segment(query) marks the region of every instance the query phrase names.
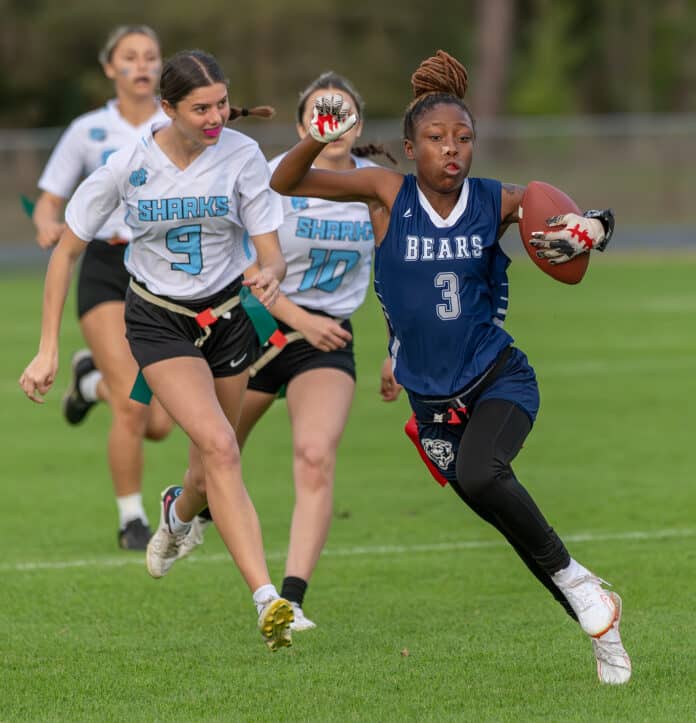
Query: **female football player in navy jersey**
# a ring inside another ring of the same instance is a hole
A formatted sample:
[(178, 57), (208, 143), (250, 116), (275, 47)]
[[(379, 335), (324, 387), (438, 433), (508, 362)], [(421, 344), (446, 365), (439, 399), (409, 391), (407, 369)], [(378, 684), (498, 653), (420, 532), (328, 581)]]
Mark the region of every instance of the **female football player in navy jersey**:
[[(271, 650), (291, 645), (292, 606), (278, 595), (269, 578), (258, 517), (242, 480), (239, 449), (234, 430), (248, 378), (248, 367), (258, 355), (260, 342), (242, 304), (244, 293), (254, 288), (261, 303), (269, 307), (275, 300), (286, 269), (276, 234), (282, 220), (281, 200), (269, 188), (270, 171), (256, 141), (224, 126), (231, 117), (250, 112), (230, 108), (226, 79), (216, 60), (202, 51), (180, 51), (163, 67), (160, 90), (167, 122), (153, 126), (147, 137), (115, 153), (80, 185), (66, 208), (66, 228), (50, 259), (45, 282), (42, 329), (39, 351), (19, 379), (27, 397), (37, 402), (53, 383), (58, 365), (59, 326), (73, 265), (105, 220), (122, 203), (134, 236), (125, 259), (130, 278), (125, 307), (126, 336), (147, 386), (190, 438), (189, 464), (182, 487), (172, 486), (162, 491), (160, 525), (146, 547), (147, 571), (157, 579), (170, 571), (195, 515), (209, 504), (219, 532), (253, 594), (260, 631)], [(257, 270), (244, 281), (243, 272), (256, 260)]]
[[(112, 418), (108, 441), (108, 459), (119, 516), (118, 543), (123, 549), (144, 550), (151, 534), (142, 499), (143, 438), (158, 440), (166, 437), (174, 425), (157, 400), (148, 408), (129, 400), (129, 394), (137, 367), (125, 338), (124, 305), (129, 276), (124, 264), (125, 247), (132, 237), (130, 228), (124, 221), (123, 209), (119, 208), (95, 231), (94, 242), (89, 244), (81, 264), (77, 284), (77, 302), (80, 327), (89, 348), (75, 353), (72, 362), (72, 380), (63, 400), (63, 414), (70, 424), (79, 424), (98, 400), (108, 401)], [(160, 45), (155, 33), (148, 25), (118, 26), (109, 36), (99, 56), (105, 75), (114, 82), (116, 97), (101, 108), (81, 116), (70, 125), (54, 150), (39, 180), (40, 194), (33, 215), (39, 246), (47, 248), (57, 243), (64, 228), (61, 218), (64, 205), (82, 178), (104, 164), (109, 155), (147, 134), (153, 122), (167, 120), (155, 95), (161, 69)]]
[[(296, 500), (292, 519), (289, 548), (281, 595), (292, 602), (295, 614), (294, 631), (315, 628), (315, 623), (304, 615), (302, 607), (307, 587), (329, 532), (333, 506), (333, 487), (337, 448), (346, 424), (354, 393), (356, 372), (350, 317), (363, 302), (369, 282), (374, 240), (367, 207), (361, 203), (337, 203), (320, 199), (283, 197), (284, 221), (278, 232), (288, 271), (272, 313), (281, 321), (281, 329), (293, 340), (275, 357), (275, 346), (254, 366), (236, 433), (241, 445), (282, 389), (287, 387), (287, 402), (293, 437), (293, 466)], [(308, 134), (315, 100), (329, 92), (339, 92), (348, 97), (361, 120), (335, 142), (325, 146), (314, 162), (314, 167), (338, 171), (375, 166), (363, 155), (384, 152), (379, 146), (353, 147), (362, 130), (363, 100), (347, 80), (334, 72), (323, 73), (301, 92), (297, 109), (297, 131), (302, 139)], [(184, 545), (184, 555), (203, 540), (206, 518), (198, 516)], [(269, 162), (272, 170), (280, 163), (281, 155)]]
[[(600, 681), (613, 684), (626, 683), (632, 670), (618, 631), (622, 604), (618, 595), (603, 590), (602, 581), (573, 559), (510, 467), (530, 430), (538, 410), (539, 398), (534, 370), (501, 325), (507, 300), (506, 256), (497, 242), (507, 226), (518, 221), (517, 212), (525, 188), (469, 176), (475, 133), (473, 117), (463, 101), (468, 79), (463, 65), (441, 50), (435, 56), (425, 60), (411, 78), (415, 97), (406, 110), (404, 121), (404, 152), (416, 165), (416, 175), (404, 175), (388, 169), (372, 168), (335, 173), (311, 167), (324, 145), (337, 139), (357, 121), (355, 115), (339, 93), (317, 99), (309, 135), (287, 153), (272, 176), (271, 185), (277, 192), (298, 196), (315, 196), (338, 201), (362, 201), (368, 205), (375, 235), (375, 286), (390, 330), (389, 351), (396, 382), (404, 387), (415, 415), (420, 445), (438, 475), (479, 515), (503, 534), (525, 563), (591, 637)], [(603, 250), (613, 230), (612, 212), (588, 212), (583, 216), (571, 214), (562, 219), (567, 227), (578, 224), (593, 248)], [(560, 263), (588, 249), (567, 230), (537, 234), (536, 243), (540, 253)]]

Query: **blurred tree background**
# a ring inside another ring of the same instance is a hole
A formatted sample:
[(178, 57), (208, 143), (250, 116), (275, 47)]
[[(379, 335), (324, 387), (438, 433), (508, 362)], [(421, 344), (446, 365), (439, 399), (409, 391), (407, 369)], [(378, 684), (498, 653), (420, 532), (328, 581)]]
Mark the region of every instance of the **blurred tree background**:
[(371, 118), (399, 116), (410, 97), (409, 76), (421, 60), (442, 47), (462, 60), (470, 72), (470, 103), (476, 115), (552, 115), (696, 111), (696, 0), (584, 0), (466, 0), (437, 4), (392, 0), (195, 0), (169, 0), (160, 4), (135, 0), (101, 3), (90, 0), (0, 0), (0, 128), (62, 127), (79, 114), (100, 104), (111, 95), (111, 85), (103, 76), (96, 57), (110, 29), (120, 23), (148, 23), (160, 33), (165, 56), (184, 48), (199, 47), (216, 54), (230, 78), (232, 100), (246, 104), (270, 103), (278, 107), (280, 120), (292, 120), (298, 91), (322, 70), (333, 69), (351, 78), (367, 100)]

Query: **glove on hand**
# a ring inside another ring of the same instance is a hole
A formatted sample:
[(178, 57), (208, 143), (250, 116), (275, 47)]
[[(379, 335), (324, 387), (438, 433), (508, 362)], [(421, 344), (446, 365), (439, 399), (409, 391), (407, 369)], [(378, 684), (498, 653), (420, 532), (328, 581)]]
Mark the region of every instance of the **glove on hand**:
[(309, 133), (315, 140), (326, 144), (339, 138), (354, 126), (357, 121), (357, 115), (351, 112), (350, 104), (346, 103), (340, 94), (327, 94), (316, 99), (314, 103), (313, 115), (309, 127)]
[(565, 225), (563, 229), (551, 231), (532, 231), (530, 243), (537, 249), (537, 257), (548, 259), (551, 264), (558, 264), (567, 262), (576, 257), (593, 249), (603, 251), (610, 237), (605, 231), (605, 226), (599, 218), (590, 218), (573, 213), (552, 217), (546, 220), (547, 226), (556, 226)]

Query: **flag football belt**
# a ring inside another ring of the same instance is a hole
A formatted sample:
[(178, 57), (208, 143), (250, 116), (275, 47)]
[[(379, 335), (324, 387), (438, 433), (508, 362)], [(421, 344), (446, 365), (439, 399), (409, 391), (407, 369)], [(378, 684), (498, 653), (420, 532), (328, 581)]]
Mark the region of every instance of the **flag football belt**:
[(200, 312), (195, 312), (188, 308), (165, 299), (153, 294), (138, 284), (131, 278), (129, 284), (132, 291), (145, 300), (168, 311), (195, 319), (199, 327), (203, 330), (202, 334), (194, 343), (195, 347), (201, 348), (211, 334), (210, 325), (214, 324), (221, 316), (240, 304), (241, 300), (239, 295), (232, 297), (216, 307), (210, 307)]
[[(450, 399), (428, 401), (451, 402), (451, 406), (447, 408), (447, 420), (444, 413), (434, 415), (433, 422), (454, 425), (462, 424), (468, 417), (469, 409), (483, 392), (491, 385), (500, 374), (512, 351), (512, 347), (508, 346), (501, 352), (496, 360), (476, 383), (460, 394)], [(447, 485), (448, 481), (428, 456), (421, 444), (415, 412), (407, 421), (404, 427), (404, 431), (416, 448), (422, 460), (435, 480), (443, 487)]]
[[(271, 361), (281, 352), (285, 345), (279, 346), (273, 345), (263, 353), (249, 368), (250, 377), (255, 377), (261, 369), (267, 365)], [(292, 331), (285, 334), (286, 344), (289, 344), (305, 338), (301, 332), (297, 331)], [(345, 319), (327, 317), (340, 324)]]
[(260, 370), (264, 367), (281, 352), (285, 345), (289, 344), (304, 338), (304, 335), (298, 331), (292, 331), (292, 332), (285, 334), (286, 344), (282, 346), (272, 345), (249, 367), (250, 378), (256, 376)]
[[(272, 358), (280, 352), (288, 342), (287, 337), (279, 330), (275, 319), (247, 287), (242, 287), (239, 294), (234, 296), (215, 307), (209, 307), (198, 313), (184, 306), (162, 298), (148, 291), (131, 278), (129, 284), (131, 290), (146, 301), (171, 312), (193, 318), (202, 330), (202, 334), (193, 344), (200, 349), (211, 334), (210, 326), (226, 313), (241, 304), (252, 324), (261, 344), (271, 343), (271, 347), (265, 354), (274, 351)], [(146, 404), (150, 402), (152, 393), (140, 369), (130, 394), (131, 399)]]

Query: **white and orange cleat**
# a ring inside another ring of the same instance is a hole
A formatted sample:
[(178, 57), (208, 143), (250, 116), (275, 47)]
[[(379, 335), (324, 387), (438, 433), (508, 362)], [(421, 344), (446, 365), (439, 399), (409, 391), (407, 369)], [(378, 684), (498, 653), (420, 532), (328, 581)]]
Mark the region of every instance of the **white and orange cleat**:
[(598, 637), (593, 637), (592, 645), (597, 664), (597, 671), (600, 682), (613, 685), (619, 685), (627, 683), (631, 679), (632, 669), (631, 661), (622, 643), (619, 630), (622, 610), (622, 601), (618, 593), (609, 593), (617, 609), (617, 613), (614, 621), (608, 631)]
[(611, 628), (618, 614), (618, 608), (610, 592), (602, 588), (602, 584), (609, 584), (599, 578), (587, 572), (575, 578), (568, 584), (562, 584), (556, 583), (575, 612), (582, 630), (594, 638), (601, 636)]

